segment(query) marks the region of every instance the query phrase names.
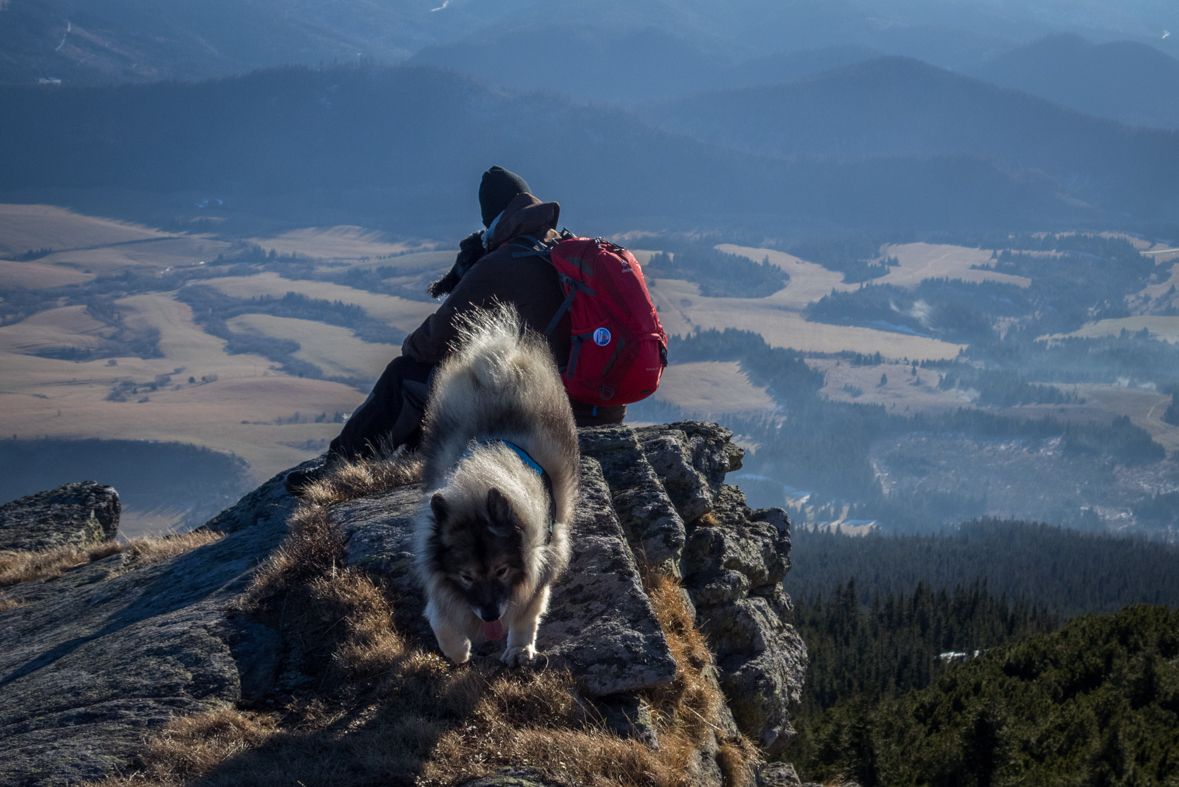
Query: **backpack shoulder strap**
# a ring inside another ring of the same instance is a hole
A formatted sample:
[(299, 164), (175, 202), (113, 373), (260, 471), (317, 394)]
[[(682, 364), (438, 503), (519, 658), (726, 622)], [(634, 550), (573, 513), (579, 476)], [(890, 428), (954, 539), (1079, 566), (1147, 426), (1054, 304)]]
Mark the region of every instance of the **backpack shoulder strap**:
[(551, 254), (553, 245), (548, 244), (531, 235), (522, 235), (510, 240), (509, 244), (514, 248), (513, 257), (518, 258), (530, 256), (539, 256), (546, 260), (551, 262)]

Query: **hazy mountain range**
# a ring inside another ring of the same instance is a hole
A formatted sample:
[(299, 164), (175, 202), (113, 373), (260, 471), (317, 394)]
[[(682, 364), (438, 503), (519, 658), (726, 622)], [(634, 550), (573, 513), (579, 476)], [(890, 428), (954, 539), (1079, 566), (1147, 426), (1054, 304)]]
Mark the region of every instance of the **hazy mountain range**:
[[(0, 81), (29, 83), (49, 73), (61, 77), (62, 86), (13, 85), (0, 90), (0, 196), (16, 201), (104, 188), (144, 201), (217, 198), (244, 211), (305, 221), (360, 220), (406, 232), (431, 222), (447, 231), (472, 202), (473, 179), (492, 162), (523, 171), (537, 191), (559, 197), (570, 212), (614, 230), (723, 228), (757, 234), (793, 227), (1013, 228), (1138, 226), (1179, 220), (1179, 137), (1167, 130), (1122, 126), (1116, 120), (1166, 126), (1179, 116), (1179, 61), (1157, 49), (1172, 40), (1150, 30), (1175, 16), (1168, 5), (1143, 0), (1121, 4), (1117, 13), (1058, 0), (1027, 10), (995, 0), (953, 6), (908, 0), (769, 1), (565, 0), (341, 0), (329, 7), (308, 1), (107, 0), (99, 7), (74, 0), (0, 0)], [(1083, 30), (1097, 39), (1118, 35), (1139, 41), (1097, 44), (1060, 30)], [(258, 65), (333, 62), (337, 65), (254, 70)]]
[[(345, 208), (378, 225), (419, 232), (423, 222), (470, 222), (478, 174), (492, 162), (523, 172), (537, 193), (561, 199), (568, 217), (592, 218), (614, 232), (638, 228), (779, 230), (793, 222), (926, 228), (969, 227), (1037, 227), (1050, 223), (1098, 221), (1108, 210), (1140, 205), (1098, 163), (1075, 174), (1055, 165), (1060, 157), (1042, 145), (997, 145), (971, 152), (970, 140), (950, 133), (931, 156), (897, 142), (849, 148), (854, 139), (836, 134), (824, 150), (816, 132), (796, 123), (798, 150), (775, 148), (772, 136), (735, 137), (740, 150), (667, 128), (660, 130), (625, 110), (582, 106), (551, 95), (500, 92), (458, 74), (422, 67), (346, 67), (322, 70), (287, 68), (211, 82), (68, 89), (7, 88), (0, 91), (0, 182), (10, 190), (106, 188), (159, 194), (201, 192), (246, 209), (284, 213)], [(1077, 146), (1119, 143), (1106, 156), (1127, 163), (1130, 178), (1143, 178), (1141, 160), (1162, 154), (1177, 162), (1175, 138), (1160, 132), (1137, 132), (1076, 115), (1076, 123), (1096, 129), (1069, 142)], [(861, 100), (855, 66), (833, 73), (831, 104), (841, 106)], [(764, 116), (748, 117), (750, 136), (779, 116), (798, 114), (769, 87)], [(1052, 119), (1062, 112), (1044, 101), (984, 86), (1035, 117), (1035, 109)], [(965, 78), (907, 61), (884, 60), (884, 66), (929, 69), (927, 84), (969, 82)], [(941, 96), (927, 112), (948, 126), (961, 105)], [(907, 121), (901, 113), (877, 121), (885, 140), (903, 136)], [(1152, 194), (1170, 199), (1179, 185), (1160, 168)], [(702, 117), (719, 101), (745, 94), (739, 91), (696, 100)], [(1003, 130), (1014, 122), (1000, 115), (991, 129)], [(1138, 212), (1153, 217), (1160, 205), (1144, 205)], [(1105, 200), (1080, 204), (1091, 193)]]
[(1009, 51), (971, 71), (973, 75), (999, 85), (1020, 90), (1080, 111), (1134, 125), (1147, 125), (1179, 128), (1179, 60), (1145, 44), (1123, 41), (1097, 45), (1077, 35), (1057, 35)]
[[(651, 27), (723, 65), (800, 50), (848, 46), (922, 59), (941, 66), (966, 70), (1014, 48), (1055, 33), (1077, 33), (1099, 42), (1127, 39), (1179, 54), (1179, 9), (1164, 0), (1129, 0), (1115, 4), (1072, 0), (1046, 0), (1033, 6), (1004, 0), (946, 3), (923, 0), (733, 0), (726, 2), (651, 0), (335, 0), (330, 4), (308, 0), (105, 0), (100, 4), (78, 0), (6, 0), (0, 4), (0, 82), (25, 83), (51, 77), (82, 83), (208, 78), (273, 65), (333, 63), (365, 58), (387, 63), (397, 62), (430, 47), (478, 48), (509, 38), (515, 56), (527, 60), (532, 47), (546, 49), (546, 29), (556, 26), (585, 28), (590, 36), (619, 41)], [(559, 72), (567, 66), (559, 52), (549, 63)], [(457, 52), (450, 64), (458, 64), (466, 56)], [(665, 52), (656, 46), (652, 58)]]
[(665, 127), (688, 132), (704, 141), (789, 160), (815, 159), (860, 160), (881, 157), (970, 155), (997, 162), (1017, 172), (1047, 174), (1062, 192), (1085, 202), (1116, 209), (1150, 212), (1161, 203), (1174, 202), (1173, 183), (1179, 175), (1179, 136), (1173, 132), (1131, 128), (1071, 111), (1027, 94), (1001, 88), (908, 58), (882, 57), (785, 84), (704, 93), (653, 107), (648, 116)]

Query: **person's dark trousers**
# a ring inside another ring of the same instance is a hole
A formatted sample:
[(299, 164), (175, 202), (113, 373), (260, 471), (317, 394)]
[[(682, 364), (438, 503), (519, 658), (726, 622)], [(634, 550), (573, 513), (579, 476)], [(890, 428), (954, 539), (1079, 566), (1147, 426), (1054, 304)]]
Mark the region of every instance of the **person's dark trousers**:
[(330, 455), (351, 458), (371, 456), (375, 447), (382, 443), (391, 447), (405, 445), (414, 449), (420, 440), (422, 420), (428, 395), (430, 375), (435, 367), (415, 361), (407, 356), (400, 356), (389, 363), (366, 400), (347, 420), (340, 434), (329, 446)]

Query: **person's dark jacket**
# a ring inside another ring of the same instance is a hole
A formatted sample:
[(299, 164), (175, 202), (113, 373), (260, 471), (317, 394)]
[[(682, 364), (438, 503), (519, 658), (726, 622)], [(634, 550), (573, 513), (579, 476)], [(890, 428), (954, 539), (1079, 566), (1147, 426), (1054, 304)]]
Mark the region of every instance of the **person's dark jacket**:
[[(542, 335), (565, 298), (552, 264), (536, 256), (513, 257), (513, 247), (503, 245), (515, 238), (526, 235), (550, 242), (556, 239), (560, 208), (556, 202), (542, 202), (531, 194), (519, 194), (512, 200), (495, 226), (488, 252), (462, 275), (438, 310), (429, 316), (403, 343), (402, 354), (422, 363), (436, 365), (446, 357), (457, 334), (456, 316), (475, 308), (490, 307), (495, 301), (514, 305), (527, 326)], [(625, 406), (595, 408), (571, 399), (575, 417), (579, 426), (622, 422), (625, 415)], [(571, 319), (567, 312), (547, 339), (559, 366), (566, 364), (571, 348)]]

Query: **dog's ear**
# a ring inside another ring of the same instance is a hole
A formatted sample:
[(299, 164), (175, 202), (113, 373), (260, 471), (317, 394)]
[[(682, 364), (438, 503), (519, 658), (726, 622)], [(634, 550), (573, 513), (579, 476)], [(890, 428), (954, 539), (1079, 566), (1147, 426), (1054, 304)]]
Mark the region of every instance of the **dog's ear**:
[(487, 509), (490, 521), (490, 528), (492, 533), (500, 537), (507, 537), (518, 529), (518, 521), (514, 511), (508, 499), (495, 487), (491, 487), (487, 494)]
[(431, 499), (430, 506), (436, 522), (441, 525), (445, 519), (449, 511), (448, 505), (445, 499), (440, 492), (436, 492)]

